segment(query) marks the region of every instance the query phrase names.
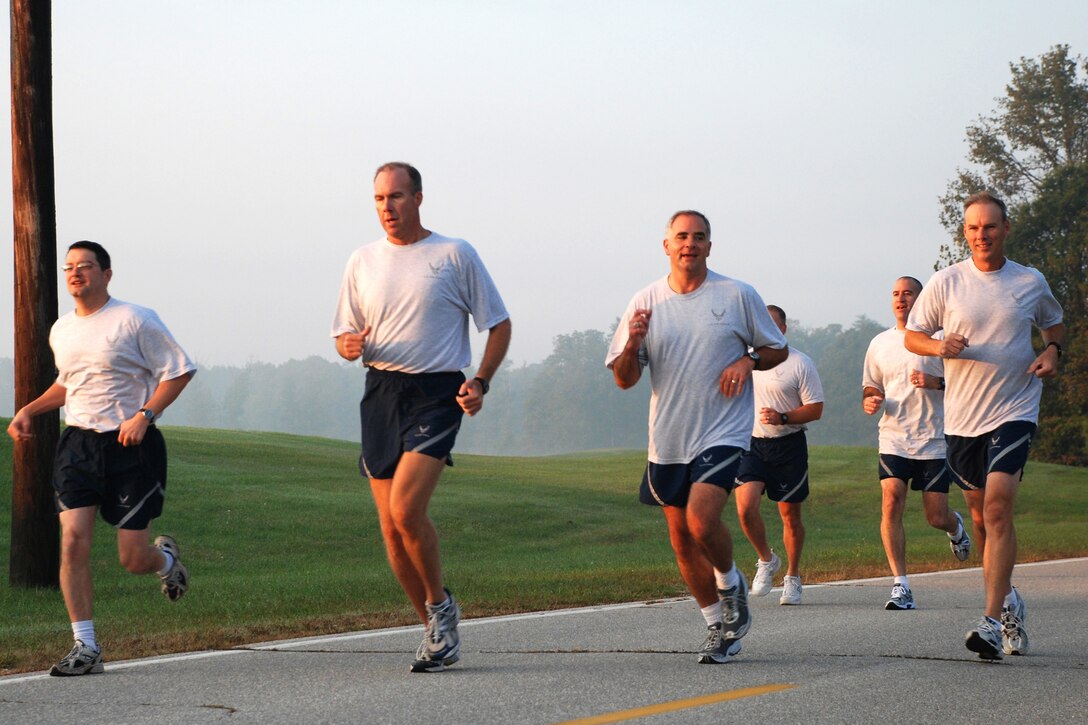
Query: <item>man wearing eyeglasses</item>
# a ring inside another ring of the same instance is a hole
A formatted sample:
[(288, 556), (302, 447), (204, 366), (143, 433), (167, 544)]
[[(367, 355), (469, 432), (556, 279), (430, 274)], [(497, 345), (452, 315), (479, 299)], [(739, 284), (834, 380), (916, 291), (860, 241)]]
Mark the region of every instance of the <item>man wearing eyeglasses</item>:
[(53, 483), (62, 532), (60, 584), (73, 629), (74, 648), (49, 671), (53, 676), (73, 676), (103, 672), (102, 653), (95, 636), (92, 614), (93, 591), (89, 562), (96, 513), (117, 529), (119, 560), (133, 574), (158, 574), (163, 594), (171, 601), (177, 601), (188, 589), (188, 572), (180, 560), (177, 542), (169, 535), (150, 540), (150, 522), (161, 514), (165, 494), (167, 461), (164, 439), (153, 423), (183, 390), (197, 369), (154, 311), (112, 298), (107, 289), (113, 273), (108, 252), (96, 242), (80, 241), (70, 245), (62, 271), (76, 308), (56, 321), (49, 335), (59, 376), (42, 395), (19, 410), (7, 430), (16, 442), (32, 437), (31, 418), (64, 406), (66, 425), (57, 446)]
[[(374, 202), (385, 237), (357, 250), (348, 261), (331, 330), (338, 354), (350, 361), (361, 359), (367, 370), (364, 395), (360, 405), (362, 446), (358, 467), (369, 480), (392, 570), (427, 630), (411, 666), (411, 672), (439, 672), (458, 661), (460, 608), (443, 581), (437, 533), (426, 511), (445, 465), (452, 465), (451, 453), (463, 414), (474, 415), (481, 409), (490, 381), (507, 353), (512, 325), (497, 289), (475, 250), (464, 240), (445, 237), (422, 227), (419, 211), (423, 198), (421, 177), (417, 169), (400, 161), (381, 165), (374, 178)], [(467, 327), (470, 314), (479, 332), (490, 330), (481, 362), (471, 380), (461, 372), (472, 360)]]

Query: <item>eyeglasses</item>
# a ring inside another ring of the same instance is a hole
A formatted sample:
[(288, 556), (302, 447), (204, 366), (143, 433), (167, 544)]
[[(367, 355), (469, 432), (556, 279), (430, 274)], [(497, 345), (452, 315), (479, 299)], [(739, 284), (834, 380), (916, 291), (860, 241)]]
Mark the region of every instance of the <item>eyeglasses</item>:
[(82, 262), (75, 264), (66, 264), (61, 267), (61, 272), (68, 273), (73, 271), (84, 272), (96, 266), (96, 262)]

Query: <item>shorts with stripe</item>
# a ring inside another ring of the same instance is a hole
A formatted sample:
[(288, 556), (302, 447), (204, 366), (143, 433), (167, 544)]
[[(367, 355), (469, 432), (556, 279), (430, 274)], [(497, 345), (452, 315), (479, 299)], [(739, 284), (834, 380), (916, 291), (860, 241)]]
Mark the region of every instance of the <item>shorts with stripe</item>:
[(762, 482), (767, 496), (771, 501), (787, 503), (800, 503), (806, 500), (809, 494), (807, 439), (803, 430), (778, 438), (752, 438), (749, 451), (742, 457), (737, 477), (737, 486), (753, 481)]
[(53, 480), (57, 512), (97, 505), (104, 520), (116, 528), (138, 530), (146, 529), (152, 520), (161, 515), (165, 496), (167, 461), (165, 442), (156, 426), (150, 425), (139, 446), (122, 446), (118, 441), (118, 431), (101, 432), (68, 426), (60, 436), (55, 457)]
[(946, 435), (948, 464), (954, 481), (964, 490), (980, 490), (985, 488), (987, 474), (997, 472), (1013, 474), (1019, 472), (1022, 479), (1032, 439), (1037, 428), (1035, 424), (1028, 421), (1012, 421), (1003, 424), (990, 433), (973, 437)]
[(948, 493), (951, 481), (951, 476), (945, 459), (912, 459), (892, 454), (878, 454), (878, 480), (898, 479), (909, 485), (909, 489), (931, 493)]
[(415, 452), (446, 461), (447, 465), (453, 465), (451, 453), (464, 413), (456, 398), (465, 377), (461, 372), (446, 372), (413, 374), (368, 368), (364, 394), (360, 404), (361, 438), (360, 472), (368, 478), (391, 479), (404, 452)]
[(707, 483), (731, 491), (743, 449), (731, 446), (715, 446), (705, 450), (688, 464), (663, 464), (647, 463), (640, 489), (639, 502), (650, 505), (682, 507), (686, 506), (692, 485), (696, 483)]

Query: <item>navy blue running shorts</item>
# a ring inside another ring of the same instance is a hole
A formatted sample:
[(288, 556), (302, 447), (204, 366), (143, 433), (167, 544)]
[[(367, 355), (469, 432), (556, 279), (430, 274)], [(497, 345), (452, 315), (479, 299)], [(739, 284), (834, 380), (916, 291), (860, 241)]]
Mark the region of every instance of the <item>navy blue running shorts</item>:
[(688, 464), (663, 464), (647, 463), (640, 489), (639, 502), (650, 505), (682, 507), (686, 506), (692, 485), (696, 483), (707, 483), (731, 491), (743, 449), (731, 446), (716, 446), (707, 449)]
[(948, 493), (951, 481), (951, 476), (945, 459), (911, 459), (891, 454), (878, 454), (878, 476), (881, 481), (892, 478), (901, 480), (908, 484), (910, 489), (930, 493)]
[(98, 505), (103, 520), (116, 528), (138, 530), (147, 529), (152, 519), (161, 516), (165, 494), (167, 465), (166, 446), (161, 432), (153, 425), (148, 427), (141, 445), (124, 447), (119, 443), (117, 431), (103, 433), (69, 426), (60, 435), (55, 458), (53, 480), (56, 509), (61, 511)]
[(1013, 474), (1019, 472), (1022, 480), (1024, 467), (1027, 461), (1030, 445), (1037, 426), (1029, 421), (1012, 421), (1003, 424), (990, 433), (975, 437), (946, 435), (947, 459), (953, 478), (960, 487), (966, 490), (984, 490), (988, 473), (997, 472)]
[(787, 503), (801, 503), (807, 499), (809, 492), (807, 439), (803, 430), (778, 438), (752, 438), (749, 449), (742, 458), (737, 476), (737, 486), (753, 481), (764, 482), (766, 495), (771, 501)]
[(464, 412), (457, 400), (457, 394), (466, 377), (460, 372), (445, 372), (412, 374), (368, 368), (364, 394), (360, 404), (361, 440), (360, 471), (366, 478), (391, 479), (404, 452), (416, 452), (446, 461), (447, 465), (453, 466), (451, 453)]

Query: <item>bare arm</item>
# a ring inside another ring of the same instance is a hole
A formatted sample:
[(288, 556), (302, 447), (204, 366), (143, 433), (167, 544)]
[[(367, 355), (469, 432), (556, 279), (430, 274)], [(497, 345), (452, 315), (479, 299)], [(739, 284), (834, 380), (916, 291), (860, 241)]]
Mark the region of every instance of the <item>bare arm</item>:
[(475, 376), (463, 383), (458, 394), (458, 401), (465, 412), (471, 416), (475, 415), (482, 407), (484, 395), (482, 385), (474, 378), (478, 377), (490, 381), (506, 356), (512, 335), (512, 322), (508, 319), (499, 323), (490, 329), (481, 362)]
[[(817, 402), (802, 405), (797, 408), (787, 411), (778, 411), (771, 408), (762, 408), (760, 412), (760, 422), (766, 425), (795, 425), (808, 423), (818, 420), (822, 416), (823, 402)], [(787, 416), (788, 420), (782, 421), (782, 414)]]
[(1058, 347), (1048, 344), (1053, 342), (1059, 345), (1065, 340), (1065, 325), (1060, 323), (1041, 331), (1041, 336), (1046, 346), (1029, 367), (1027, 372), (1038, 377), (1050, 377), (1057, 373), (1059, 360)]
[(649, 322), (652, 314), (651, 310), (645, 309), (636, 309), (629, 322), (629, 333), (627, 342), (623, 351), (612, 363), (612, 370), (616, 384), (622, 389), (627, 389), (634, 386), (640, 379), (642, 370), (638, 360), (638, 353), (648, 331)]
[[(145, 403), (144, 408), (151, 410), (155, 417), (160, 416), (167, 407), (175, 401), (193, 377), (193, 373), (189, 372), (173, 379), (161, 381), (156, 388), (150, 399)], [(130, 418), (123, 422), (119, 430), (118, 439), (122, 446), (135, 446), (141, 443), (151, 422), (141, 413), (137, 412)]]
[(43, 394), (20, 409), (13, 418), (7, 429), (9, 436), (16, 441), (29, 439), (33, 437), (31, 422), (32, 418), (43, 413), (58, 409), (65, 404), (66, 396), (66, 388), (55, 381)]
[(368, 325), (361, 333), (343, 333), (335, 338), (335, 347), (338, 354), (346, 360), (353, 361), (361, 357), (371, 328)]
[(869, 415), (873, 415), (880, 407), (884, 399), (884, 395), (882, 391), (872, 386), (863, 386), (862, 401), (863, 411)]
[(967, 338), (957, 333), (946, 333), (943, 339), (935, 339), (923, 332), (909, 329), (905, 331), (904, 342), (906, 349), (918, 355), (939, 357), (947, 359), (956, 358), (969, 346)]

